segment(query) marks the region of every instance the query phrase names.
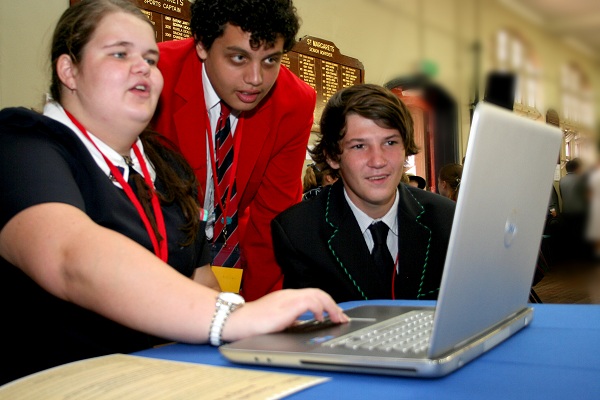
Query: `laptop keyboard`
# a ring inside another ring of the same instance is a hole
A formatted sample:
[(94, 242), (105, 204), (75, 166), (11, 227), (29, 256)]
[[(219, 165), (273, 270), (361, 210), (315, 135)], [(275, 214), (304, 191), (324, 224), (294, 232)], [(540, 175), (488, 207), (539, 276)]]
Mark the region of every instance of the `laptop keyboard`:
[(324, 343), (323, 346), (332, 347), (344, 347), (354, 349), (387, 351), (385, 352), (417, 353), (427, 350), (433, 324), (434, 310), (415, 310), (353, 332)]

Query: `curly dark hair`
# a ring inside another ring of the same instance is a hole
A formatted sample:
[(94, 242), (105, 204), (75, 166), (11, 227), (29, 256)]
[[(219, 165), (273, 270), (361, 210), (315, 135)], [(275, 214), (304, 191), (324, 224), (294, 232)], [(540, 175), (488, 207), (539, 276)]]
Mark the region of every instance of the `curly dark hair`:
[(272, 47), (279, 34), (284, 40), (283, 52), (288, 52), (294, 46), (300, 23), (296, 10), (291, 0), (195, 0), (191, 6), (191, 31), (196, 42), (201, 42), (205, 49), (209, 50), (215, 39), (222, 36), (227, 23), (240, 27), (245, 32), (251, 32), (250, 46), (257, 48), (264, 44), (268, 48)]
[[(417, 154), (419, 149), (414, 140), (413, 120), (408, 109), (402, 101), (388, 89), (372, 84), (359, 84), (340, 90), (330, 98), (322, 113), (320, 123), (320, 133), (316, 145), (309, 151), (312, 158), (316, 163), (326, 163), (328, 158), (334, 161), (339, 161), (341, 153), (340, 142), (347, 131), (347, 115), (355, 114), (373, 121), (379, 126), (398, 130), (402, 138), (406, 156)], [(333, 169), (335, 177), (339, 177), (338, 171)]]

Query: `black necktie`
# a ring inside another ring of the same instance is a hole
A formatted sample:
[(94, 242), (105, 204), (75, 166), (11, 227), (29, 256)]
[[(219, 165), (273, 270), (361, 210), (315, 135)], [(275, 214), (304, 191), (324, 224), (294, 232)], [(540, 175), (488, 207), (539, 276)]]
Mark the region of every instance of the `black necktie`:
[(393, 273), (394, 262), (388, 247), (387, 244), (387, 237), (389, 229), (387, 225), (382, 221), (379, 221), (370, 225), (369, 229), (372, 235), (374, 243), (374, 247), (371, 255), (377, 267), (380, 277), (387, 283)]

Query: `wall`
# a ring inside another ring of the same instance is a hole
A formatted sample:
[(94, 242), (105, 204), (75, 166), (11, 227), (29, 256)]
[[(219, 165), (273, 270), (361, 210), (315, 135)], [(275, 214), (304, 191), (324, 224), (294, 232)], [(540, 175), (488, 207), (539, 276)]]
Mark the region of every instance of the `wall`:
[(412, 0), (295, 0), (302, 22), (300, 36), (309, 35), (333, 41), (342, 53), (361, 60), (365, 67), (365, 81), (382, 85), (395, 78), (412, 74), (420, 70), (420, 61), (427, 60), (433, 62), (438, 68), (436, 79), (439, 84), (452, 94), (460, 104), (460, 118), (464, 125), (469, 123), (468, 104), (471, 100), (471, 85), (469, 81), (473, 66), (470, 54), (470, 46), (475, 36), (474, 13), (476, 9), (473, 0), (439, 0), (434, 1)]
[(12, 106), (21, 106), (38, 108), (42, 105), (43, 97), (49, 86), (49, 47), (54, 26), (61, 14), (69, 6), (69, 0), (0, 0), (0, 108)]
[[(534, 47), (543, 69), (541, 78), (544, 91), (540, 112), (544, 115), (550, 106), (560, 111), (560, 68), (565, 62), (576, 61), (590, 78), (596, 93), (600, 93), (600, 54), (597, 59), (581, 53), (550, 36), (538, 26), (525, 19), (495, 0), (294, 0), (303, 21), (300, 35), (309, 35), (333, 41), (342, 53), (360, 60), (365, 64), (365, 80), (370, 83), (384, 84), (395, 77), (411, 74), (417, 70), (420, 61), (427, 60), (438, 66), (438, 72), (434, 79), (455, 97), (460, 107), (459, 111), (462, 150), (464, 155), (470, 123), (469, 106), (474, 97), (474, 57), (473, 46), (477, 41), (482, 44), (481, 61), (480, 99), (483, 95), (484, 73), (490, 69), (493, 55), (490, 47), (497, 31), (502, 28), (512, 28), (520, 33)], [(596, 98), (596, 114), (600, 119), (600, 98)]]
[[(364, 63), (367, 82), (383, 84), (396, 77), (410, 74), (418, 70), (420, 61), (427, 60), (437, 66), (438, 71), (435, 80), (455, 97), (460, 107), (460, 142), (464, 153), (469, 129), (469, 105), (473, 99), (473, 45), (478, 39), (483, 44), (482, 61), (483, 71), (490, 67), (490, 43), (498, 28), (512, 26), (534, 45), (543, 67), (544, 97), (544, 108), (553, 107), (560, 110), (560, 66), (566, 62), (575, 60), (591, 78), (595, 93), (600, 93), (600, 62), (575, 50), (547, 35), (543, 30), (520, 17), (494, 0), (294, 0), (303, 22), (300, 34), (318, 37), (334, 42), (343, 54), (359, 59)], [(59, 16), (68, 6), (69, 0), (0, 0), (0, 108), (19, 105), (40, 108), (49, 80), (47, 56), (53, 27)], [(596, 99), (597, 116), (600, 117), (600, 99)]]

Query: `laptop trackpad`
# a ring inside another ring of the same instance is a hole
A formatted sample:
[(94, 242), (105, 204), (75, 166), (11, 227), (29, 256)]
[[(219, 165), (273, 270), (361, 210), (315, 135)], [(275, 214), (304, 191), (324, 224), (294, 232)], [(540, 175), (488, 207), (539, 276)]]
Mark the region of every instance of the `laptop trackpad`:
[(350, 322), (346, 324), (338, 324), (331, 322), (327, 317), (324, 321), (319, 321), (315, 319), (300, 321), (285, 330), (284, 333), (308, 334), (316, 332), (328, 335), (321, 337), (329, 339), (336, 337), (367, 327), (374, 324), (417, 309), (431, 309), (431, 307), (382, 306), (377, 306), (360, 306), (346, 311), (346, 315), (350, 318)]

